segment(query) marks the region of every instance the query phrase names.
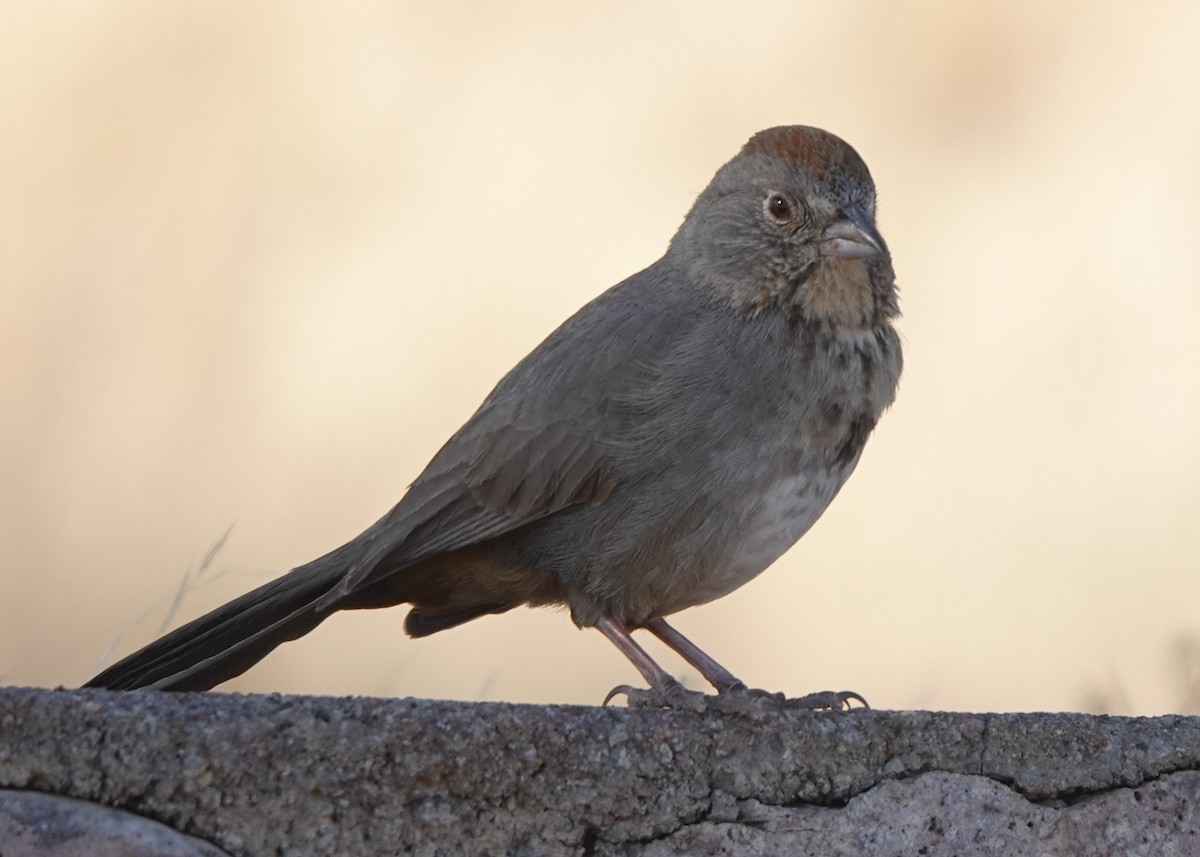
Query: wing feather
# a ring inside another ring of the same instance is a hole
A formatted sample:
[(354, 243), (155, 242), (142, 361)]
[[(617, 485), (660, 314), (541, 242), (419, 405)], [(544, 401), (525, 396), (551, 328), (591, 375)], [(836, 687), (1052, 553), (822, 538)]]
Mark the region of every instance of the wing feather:
[[(647, 366), (653, 366), (676, 344), (678, 334), (689, 327), (688, 303), (670, 288), (656, 289), (664, 273), (653, 268), (602, 295), (566, 322), (506, 376), (467, 423), (446, 443), (396, 507), (360, 537), (368, 542), (360, 559), (325, 600), (331, 604), (405, 567), (435, 555), (476, 545), (576, 505), (604, 503), (618, 485), (619, 475), (611, 454), (621, 447), (626, 430), (615, 402), (649, 380)], [(663, 313), (677, 324), (663, 326)]]

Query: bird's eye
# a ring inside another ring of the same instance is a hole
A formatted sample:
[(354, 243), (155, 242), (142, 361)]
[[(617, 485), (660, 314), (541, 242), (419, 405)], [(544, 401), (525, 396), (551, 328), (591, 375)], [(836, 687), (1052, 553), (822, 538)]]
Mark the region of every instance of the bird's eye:
[(793, 217), (794, 209), (791, 200), (783, 194), (779, 193), (773, 193), (767, 197), (765, 206), (767, 213), (775, 220), (782, 223), (790, 221)]

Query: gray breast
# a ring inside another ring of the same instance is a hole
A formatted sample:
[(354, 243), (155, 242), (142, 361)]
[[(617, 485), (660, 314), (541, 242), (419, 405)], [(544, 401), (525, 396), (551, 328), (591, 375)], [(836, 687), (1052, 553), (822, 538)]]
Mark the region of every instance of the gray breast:
[(656, 364), (639, 367), (640, 383), (615, 394), (610, 404), (610, 433), (597, 441), (609, 445), (618, 486), (603, 504), (567, 510), (526, 531), (520, 552), (566, 585), (575, 620), (590, 625), (605, 609), (632, 624), (721, 597), (760, 573), (799, 539), (823, 513), (856, 464), (867, 434), (894, 393), (895, 377), (888, 336), (854, 336), (835, 348), (819, 347), (779, 319), (738, 320), (736, 325), (716, 316), (709, 324), (697, 324)]

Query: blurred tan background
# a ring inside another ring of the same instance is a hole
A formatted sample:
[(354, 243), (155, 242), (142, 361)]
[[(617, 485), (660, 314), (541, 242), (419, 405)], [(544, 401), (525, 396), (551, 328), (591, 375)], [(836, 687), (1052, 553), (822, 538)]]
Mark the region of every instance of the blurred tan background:
[[(349, 539), (383, 513), (510, 365), (585, 301), (658, 257), (697, 192), (753, 131), (779, 123), (819, 124), (851, 140), (872, 167), (902, 289), (907, 366), (897, 406), (884, 418), (854, 478), (815, 530), (762, 577), (720, 602), (679, 615), (677, 624), (749, 683), (793, 693), (852, 687), (882, 707), (1171, 711), (1186, 705), (1179, 655), (1200, 631), (1198, 248), (1200, 230), (1200, 4), (1014, 3), (459, 3), (103, 2), (5, 4), (0, 32), (0, 546), (0, 681), (71, 686), (156, 635), (180, 583), (233, 523), (231, 536), (174, 614), (177, 624)], [(610, 686), (638, 677), (611, 645), (555, 612), (519, 610), (418, 642), (402, 637), (403, 609), (339, 615), (304, 640), (287, 645), (227, 689), (599, 703)], [(675, 657), (663, 663), (696, 684)]]

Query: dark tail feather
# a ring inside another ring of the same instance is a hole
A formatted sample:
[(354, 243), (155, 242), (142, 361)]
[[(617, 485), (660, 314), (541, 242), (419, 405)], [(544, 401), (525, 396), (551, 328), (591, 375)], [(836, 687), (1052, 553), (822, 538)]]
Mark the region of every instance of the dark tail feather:
[(512, 605), (497, 604), (480, 605), (449, 611), (440, 611), (417, 607), (411, 610), (405, 618), (404, 629), (409, 636), (416, 638), (428, 636), (434, 633), (454, 627), (488, 614), (506, 612)]
[(100, 673), (83, 686), (126, 690), (140, 688), (183, 691), (206, 690), (244, 672), (279, 645), (304, 635), (341, 607), (337, 603), (319, 608), (315, 603), (338, 583), (352, 562), (353, 542), (234, 600), (160, 638)]

